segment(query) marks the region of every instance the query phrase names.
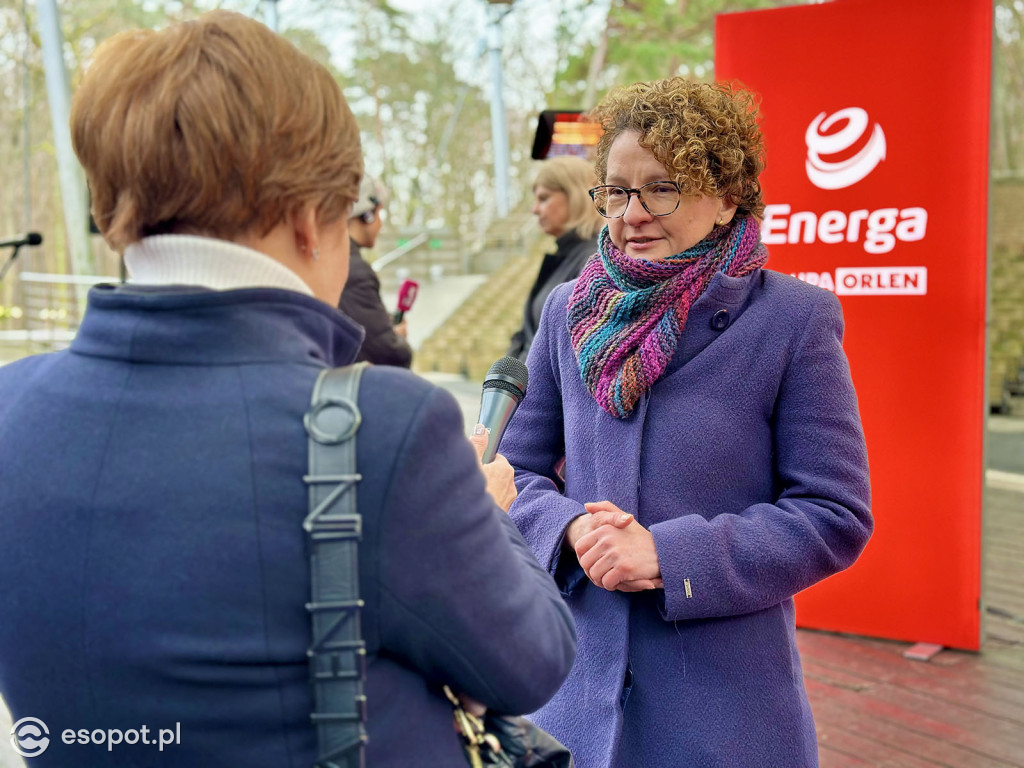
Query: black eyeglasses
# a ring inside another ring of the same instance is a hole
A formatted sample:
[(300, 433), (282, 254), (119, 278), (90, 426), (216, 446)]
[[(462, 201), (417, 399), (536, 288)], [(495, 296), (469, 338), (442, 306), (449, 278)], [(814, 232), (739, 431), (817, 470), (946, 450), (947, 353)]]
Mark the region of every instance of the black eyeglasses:
[(638, 188), (628, 188), (612, 185), (598, 186), (588, 191), (599, 213), (606, 218), (620, 218), (625, 213), (632, 195), (635, 194), (645, 210), (653, 216), (667, 216), (678, 208), (681, 192), (679, 185), (671, 180), (649, 182)]

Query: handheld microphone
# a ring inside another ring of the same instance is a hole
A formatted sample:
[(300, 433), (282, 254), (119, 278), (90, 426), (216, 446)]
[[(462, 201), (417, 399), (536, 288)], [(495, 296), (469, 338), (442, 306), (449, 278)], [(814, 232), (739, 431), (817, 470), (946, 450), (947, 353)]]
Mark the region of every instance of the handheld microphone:
[(399, 291), (398, 302), (398, 308), (393, 317), (394, 324), (397, 325), (402, 322), (405, 313), (411, 309), (418, 293), (418, 282), (406, 279), (402, 284)]
[(14, 247), (19, 248), (22, 246), (39, 246), (43, 241), (42, 236), (36, 232), (30, 232), (24, 235), (0, 241), (0, 247)]
[(493, 462), (498, 450), (498, 445), (509, 422), (525, 396), (528, 382), (528, 371), (526, 365), (516, 357), (506, 356), (493, 364), (486, 375), (482, 387), (481, 405), (478, 423), (483, 424), (489, 431), (488, 441), (482, 459), (483, 464)]

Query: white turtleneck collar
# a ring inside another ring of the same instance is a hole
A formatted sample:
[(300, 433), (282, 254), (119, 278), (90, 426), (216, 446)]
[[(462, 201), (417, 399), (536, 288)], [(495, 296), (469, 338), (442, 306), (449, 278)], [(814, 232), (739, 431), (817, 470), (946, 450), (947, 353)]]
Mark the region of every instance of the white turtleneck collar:
[(218, 291), (262, 287), (280, 288), (313, 296), (312, 290), (298, 275), (279, 262), (260, 252), (238, 244), (218, 239), (188, 235), (159, 235), (145, 238), (128, 246), (124, 252), (124, 261), (132, 283), (148, 285), (195, 285)]

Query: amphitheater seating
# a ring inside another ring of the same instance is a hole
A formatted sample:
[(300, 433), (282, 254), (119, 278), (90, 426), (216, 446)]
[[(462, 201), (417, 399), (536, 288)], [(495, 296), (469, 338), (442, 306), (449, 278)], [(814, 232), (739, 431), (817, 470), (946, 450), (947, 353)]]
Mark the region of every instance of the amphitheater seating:
[(415, 355), (413, 366), (417, 372), (443, 372), (460, 373), (472, 381), (481, 381), (491, 365), (505, 354), (511, 336), (521, 325), (524, 302), (539, 268), (544, 248), (535, 247), (529, 256), (512, 257), (472, 294), (438, 331), (425, 341)]

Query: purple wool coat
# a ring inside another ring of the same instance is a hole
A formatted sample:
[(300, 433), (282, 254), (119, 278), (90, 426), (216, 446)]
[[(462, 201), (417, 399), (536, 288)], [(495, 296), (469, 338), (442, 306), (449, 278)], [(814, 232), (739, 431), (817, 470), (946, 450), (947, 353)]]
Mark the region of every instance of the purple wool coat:
[[(552, 700), (531, 717), (572, 749), (578, 768), (800, 768), (817, 765), (817, 744), (795, 639), (793, 595), (854, 563), (872, 533), (866, 448), (847, 360), (841, 345), (843, 326), (840, 304), (832, 293), (765, 269), (740, 278), (718, 274), (692, 308), (675, 355), (665, 372), (626, 420), (615, 419), (601, 409), (583, 385), (566, 326), (566, 306), (574, 283), (562, 284), (550, 296), (528, 360), (530, 387), (502, 442), (502, 451), (515, 467), (519, 496), (509, 513), (540, 562), (554, 574), (578, 626), (578, 656), (569, 677)], [(611, 500), (653, 533), (665, 589), (637, 593), (609, 592), (588, 582), (571, 550), (563, 550), (563, 536), (570, 521), (584, 512), (584, 502)], [(561, 491), (553, 467), (565, 456), (565, 485)]]

